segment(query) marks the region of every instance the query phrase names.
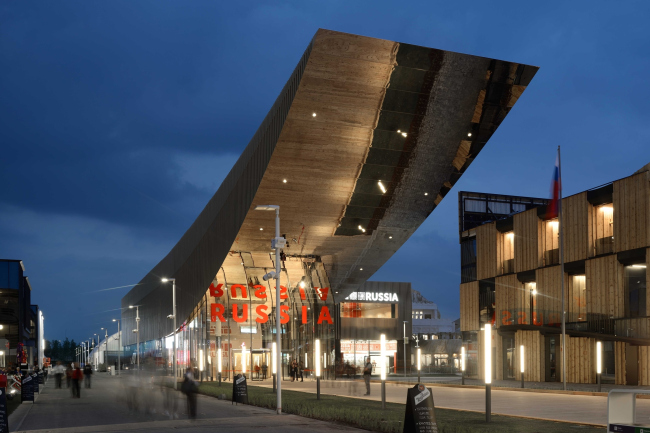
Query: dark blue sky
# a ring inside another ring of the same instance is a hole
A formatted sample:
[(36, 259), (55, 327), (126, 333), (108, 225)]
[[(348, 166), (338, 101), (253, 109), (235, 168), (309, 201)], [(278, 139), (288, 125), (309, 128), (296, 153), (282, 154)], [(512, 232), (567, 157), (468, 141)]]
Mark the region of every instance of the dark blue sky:
[(421, 228), (372, 279), (407, 281), (440, 306), (444, 318), (458, 318), (459, 263), (457, 193), (461, 190), (548, 197), (556, 146), (562, 145), (565, 196), (629, 175), (650, 161), (649, 119), (650, 36), (647, 23), (650, 2), (386, 2), (336, 1), (320, 2), (116, 1), (10, 1), (0, 4), (0, 257), (22, 259), (33, 286), (33, 302), (41, 305), (46, 317), (46, 338), (86, 338), (110, 323), (127, 288), (102, 290), (137, 283), (173, 246), (203, 208), (257, 128), (319, 27), (540, 66), (540, 71), (504, 123), (457, 185)]

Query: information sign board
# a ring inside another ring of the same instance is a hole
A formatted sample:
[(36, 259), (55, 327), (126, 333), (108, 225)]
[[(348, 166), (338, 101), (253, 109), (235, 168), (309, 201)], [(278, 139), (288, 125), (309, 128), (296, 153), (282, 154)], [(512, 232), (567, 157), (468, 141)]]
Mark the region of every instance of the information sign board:
[(247, 384), (246, 377), (240, 374), (238, 374), (233, 381), (233, 387), (232, 402), (239, 403), (248, 404)]
[(437, 433), (438, 431), (435, 414), (433, 397), (430, 389), (421, 384), (417, 384), (412, 388), (408, 388), (404, 426), (404, 433)]

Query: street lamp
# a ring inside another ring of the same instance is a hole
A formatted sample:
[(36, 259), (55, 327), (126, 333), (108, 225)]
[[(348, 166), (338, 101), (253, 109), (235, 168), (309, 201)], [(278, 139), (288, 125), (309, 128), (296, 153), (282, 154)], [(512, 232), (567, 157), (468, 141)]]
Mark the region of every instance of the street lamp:
[[(254, 210), (275, 211), (276, 216), (275, 221), (275, 237), (272, 242), (272, 248), (275, 249), (275, 262), (276, 272), (265, 275), (265, 280), (275, 277), (276, 283), (276, 321), (277, 365), (281, 365), (281, 339), (280, 304), (280, 273), (281, 269), (280, 262), (280, 249), (286, 247), (286, 240), (280, 237), (280, 221), (279, 212), (280, 206), (276, 205), (258, 205)], [(277, 394), (276, 413), (281, 415), (281, 384), (280, 380), (276, 380), (277, 384)]]
[(170, 281), (172, 282), (172, 302), (173, 306), (172, 310), (172, 317), (168, 316), (168, 318), (173, 319), (173, 354), (172, 358), (173, 366), (172, 370), (174, 377), (173, 383), (174, 385), (174, 389), (177, 389), (177, 382), (178, 378), (177, 373), (176, 350), (176, 330), (177, 326), (176, 315), (176, 293), (175, 278), (161, 278), (163, 283)]
[(104, 362), (106, 365), (107, 372), (108, 370), (108, 346), (108, 339), (107, 328), (103, 328), (103, 327), (100, 329), (105, 330), (105, 345)]
[(317, 400), (320, 400), (320, 379), (321, 373), (320, 350), (320, 340), (316, 338), (315, 343), (315, 354), (314, 358), (315, 364), (315, 370), (317, 381)]
[(113, 319), (113, 322), (117, 322), (118, 330), (118, 359), (117, 374), (120, 375), (121, 363), (121, 349), (122, 351), (121, 342), (120, 323), (120, 319)]
[(385, 334), (381, 334), (380, 339), (381, 363), (380, 361), (381, 371), (380, 370), (381, 387), (382, 409), (385, 409), (386, 391), (385, 386), (387, 365), (386, 360), (386, 338)]
[(492, 371), (491, 362), (491, 325), (487, 322), (484, 327), (484, 353), (485, 373), (484, 371), (486, 390), (486, 422), (491, 422), (491, 369)]
[(129, 309), (136, 308), (136, 330), (133, 330), (134, 334), (135, 332), (137, 337), (136, 348), (136, 353), (137, 365), (138, 373), (139, 375), (140, 358), (139, 354), (140, 350), (139, 343), (139, 320), (140, 322), (139, 313), (139, 305), (133, 306), (134, 305), (129, 305)]
[(421, 378), (421, 348), (418, 347), (417, 350), (417, 361), (418, 379), (418, 384), (419, 384), (421, 380), (420, 376)]
[[(403, 321), (403, 334), (404, 342), (403, 346), (404, 350), (404, 354), (403, 359), (404, 357), (404, 371), (405, 381), (406, 379), (407, 358), (406, 351), (407, 342), (406, 331), (406, 325), (407, 321)], [(394, 361), (397, 362), (397, 360)]]
[(602, 342), (598, 341), (596, 344), (597, 370), (597, 376), (598, 392), (601, 392), (601, 384), (602, 362)]

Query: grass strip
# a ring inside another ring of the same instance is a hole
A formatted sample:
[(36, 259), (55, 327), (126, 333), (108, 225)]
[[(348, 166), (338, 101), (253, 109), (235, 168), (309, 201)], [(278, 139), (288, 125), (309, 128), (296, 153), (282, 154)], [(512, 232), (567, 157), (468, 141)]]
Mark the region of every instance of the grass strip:
[[(321, 394), (321, 400), (317, 400), (315, 394), (296, 391), (282, 390), (283, 412), (325, 421), (341, 423), (351, 426), (373, 431), (391, 433), (402, 432), (406, 404), (386, 403), (386, 409), (381, 409), (381, 402), (377, 401)], [(603, 433), (606, 429), (591, 426), (497, 415), (493, 415), (491, 424), (485, 423), (485, 414), (447, 409), (435, 409), (439, 433), (462, 433), (469, 432), (476, 433), (510, 432), (523, 433), (551, 432), (558, 433), (596, 432)], [(264, 408), (275, 409), (275, 395), (270, 388), (248, 385), (248, 404)], [(232, 400), (232, 383), (223, 383), (220, 387), (214, 382), (203, 382), (199, 388), (199, 393), (215, 397), (225, 395), (226, 400)]]

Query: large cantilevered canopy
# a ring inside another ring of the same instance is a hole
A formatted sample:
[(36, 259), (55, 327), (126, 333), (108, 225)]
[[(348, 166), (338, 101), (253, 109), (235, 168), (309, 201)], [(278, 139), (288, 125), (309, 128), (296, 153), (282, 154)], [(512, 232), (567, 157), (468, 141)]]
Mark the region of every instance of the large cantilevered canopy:
[[(229, 266), (241, 266), (240, 261), (227, 260), (230, 252), (268, 253), (274, 232), (274, 213), (253, 210), (257, 204), (280, 205), (281, 229), (287, 240), (286, 256), (313, 257), (323, 262), (332, 288), (344, 296), (375, 273), (417, 229), (466, 170), (522, 94), (538, 67), (319, 29), (271, 110), (215, 195), (170, 253), (123, 298), (121, 306), (140, 305), (140, 316), (148, 316), (142, 328), (140, 341), (158, 338), (173, 331), (166, 316), (171, 313), (171, 286), (159, 283), (161, 277), (174, 277), (181, 293), (178, 300), (178, 319), (187, 317), (222, 267), (227, 275)], [(126, 344), (135, 343), (135, 336), (126, 333)], [(134, 312), (123, 314), (128, 321)]]

